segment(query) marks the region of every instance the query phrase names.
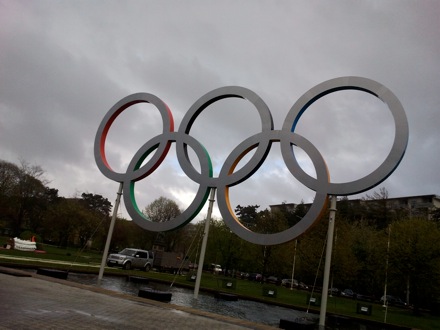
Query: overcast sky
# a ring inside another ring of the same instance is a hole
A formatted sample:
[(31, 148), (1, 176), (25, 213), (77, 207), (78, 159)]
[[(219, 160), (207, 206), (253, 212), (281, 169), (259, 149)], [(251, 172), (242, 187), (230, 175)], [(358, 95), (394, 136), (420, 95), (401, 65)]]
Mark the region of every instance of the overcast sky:
[[(173, 114), (176, 131), (185, 113), (198, 98), (216, 88), (233, 85), (245, 87), (257, 93), (272, 111), (275, 129), (281, 129), (285, 117), (296, 100), (309, 89), (326, 80), (342, 76), (360, 76), (376, 80), (391, 90), (400, 100), (407, 114), (410, 132), (407, 151), (399, 167), (388, 179), (374, 189), (350, 198), (359, 198), (385, 187), (391, 197), (440, 193), (440, 111), (440, 1), (391, 1), (281, 1), (43, 1), (0, 0), (0, 159), (19, 164), (20, 159), (43, 168), (50, 187), (59, 189), (59, 196), (70, 197), (86, 192), (102, 195), (114, 203), (119, 184), (104, 177), (96, 166), (93, 150), (95, 136), (102, 118), (117, 101), (133, 93), (144, 92), (154, 94), (168, 104)], [(343, 182), (355, 180), (375, 170), (387, 156), (394, 138), (393, 118), (385, 105), (373, 96), (355, 91), (332, 93), (312, 105), (301, 118), (295, 131), (314, 143), (327, 162), (332, 182)], [(258, 113), (246, 100), (232, 99), (218, 102), (204, 111), (194, 123), (191, 134), (205, 146), (212, 158), (215, 176), (226, 158), (241, 141), (262, 130)], [(315, 194), (291, 176), (281, 158), (278, 143), (274, 143), (265, 163), (249, 180), (230, 189), (231, 205), (259, 205), (262, 210), (272, 204), (312, 202)], [(136, 151), (146, 142), (162, 131), (160, 112), (150, 105), (131, 107), (117, 118), (109, 133), (106, 146), (109, 163), (115, 171), (124, 172)], [(136, 199), (141, 209), (160, 196), (174, 199), (183, 210), (191, 203), (198, 186), (184, 175), (177, 162), (173, 147), (162, 165), (151, 175), (136, 185)], [(298, 151), (305, 170), (313, 176), (309, 158)], [(206, 205), (198, 218), (203, 218), (208, 210)], [(128, 217), (122, 205), (121, 214)]]

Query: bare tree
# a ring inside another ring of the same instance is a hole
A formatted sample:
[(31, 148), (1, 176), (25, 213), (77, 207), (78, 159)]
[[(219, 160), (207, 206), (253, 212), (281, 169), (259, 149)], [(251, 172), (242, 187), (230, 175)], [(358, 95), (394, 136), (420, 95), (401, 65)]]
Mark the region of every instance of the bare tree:
[[(177, 203), (172, 200), (165, 197), (160, 197), (154, 201), (145, 208), (143, 212), (150, 221), (157, 222), (165, 222), (170, 220), (176, 217), (182, 213), (177, 204)], [(177, 247), (182, 237), (181, 233), (183, 233), (183, 229), (178, 229), (167, 233), (162, 232), (158, 233), (156, 238), (155, 245), (162, 245), (166, 251), (174, 251)]]
[(150, 221), (157, 222), (165, 222), (176, 217), (181, 214), (181, 212), (176, 202), (172, 200), (165, 197), (160, 197), (154, 201), (145, 208), (143, 213), (145, 214)]

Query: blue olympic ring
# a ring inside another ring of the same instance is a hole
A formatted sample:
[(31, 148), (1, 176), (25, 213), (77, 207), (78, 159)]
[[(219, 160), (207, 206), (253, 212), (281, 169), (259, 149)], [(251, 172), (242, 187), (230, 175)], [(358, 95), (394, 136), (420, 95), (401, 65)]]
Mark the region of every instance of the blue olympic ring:
[[(235, 234), (252, 243), (263, 245), (272, 245), (284, 243), (300, 236), (314, 225), (325, 211), (329, 195), (349, 195), (359, 193), (372, 188), (386, 179), (397, 167), (404, 155), (408, 141), (409, 131), (406, 115), (400, 102), (394, 94), (384, 86), (370, 79), (359, 77), (342, 77), (326, 81), (314, 87), (300, 97), (287, 114), (281, 130), (274, 130), (271, 112), (265, 103), (257, 94), (246, 88), (234, 86), (218, 88), (204, 95), (192, 105), (185, 115), (177, 132), (174, 131), (174, 121), (170, 110), (164, 102), (152, 94), (140, 93), (129, 95), (118, 102), (110, 109), (101, 122), (96, 135), (94, 149), (96, 163), (101, 172), (109, 179), (123, 183), (123, 195), (127, 210), (134, 222), (145, 229), (153, 231), (168, 231), (183, 226), (194, 218), (200, 211), (207, 199), (211, 188), (215, 188), (219, 191), (218, 198), (218, 206), (224, 221)], [(331, 183), (325, 162), (318, 150), (306, 139), (294, 132), (301, 115), (316, 101), (325, 95), (342, 90), (359, 90), (373, 95), (381, 100), (388, 106), (394, 119), (395, 127), (395, 136), (391, 151), (381, 165), (371, 173), (360, 179), (344, 183)], [(316, 192), (312, 206), (304, 217), (294, 226), (278, 233), (268, 234), (255, 233), (242, 225), (235, 215), (229, 201), (229, 188), (246, 180), (256, 172), (266, 159), (273, 142), (279, 142), (283, 159), (291, 174), (303, 184)], [(217, 178), (213, 177), (211, 160), (208, 153), (201, 143), (189, 135), (192, 126), (199, 114), (210, 105), (224, 98), (238, 98), (245, 99), (252, 103), (258, 112), (261, 120), (261, 131), (240, 143), (230, 154), (223, 165)], [(136, 203), (134, 192), (135, 182), (147, 177), (159, 166), (166, 156), (172, 142), (176, 143), (176, 153), (181, 168), (190, 179), (200, 185), (193, 201), (181, 215), (169, 221), (160, 223), (149, 221), (139, 209)], [(104, 146), (107, 134), (113, 122), (124, 110), (137, 103), (151, 103), (160, 111), (163, 121), (163, 133), (146, 142), (136, 153), (129, 164), (126, 173), (118, 173), (112, 170), (106, 159)], [(316, 178), (311, 177), (299, 166), (293, 151), (293, 145), (303, 149), (311, 159), (316, 171)], [(195, 169), (188, 156), (188, 146), (195, 152), (200, 163), (200, 172)], [(244, 156), (255, 149), (254, 153), (243, 167), (235, 171), (235, 167)], [(143, 161), (154, 151), (154, 155), (143, 165)]]

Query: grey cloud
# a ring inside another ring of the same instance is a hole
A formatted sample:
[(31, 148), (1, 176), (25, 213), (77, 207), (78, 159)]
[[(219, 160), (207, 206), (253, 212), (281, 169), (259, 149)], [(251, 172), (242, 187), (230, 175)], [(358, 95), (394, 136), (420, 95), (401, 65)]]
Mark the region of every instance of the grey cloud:
[[(239, 85), (251, 89), (261, 96), (271, 109), (276, 129), (280, 129), (288, 110), (303, 93), (324, 80), (347, 75), (364, 76), (381, 82), (397, 95), (406, 110), (410, 127), (410, 139), (406, 155), (397, 171), (382, 184), (393, 197), (415, 194), (439, 194), (439, 129), (440, 42), (438, 36), (440, 7), (436, 1), (426, 1), (421, 4), (410, 1), (380, 1), (324, 3), (305, 1), (280, 1), (275, 3), (231, 2), (214, 3), (194, 1), (138, 2), (101, 2), (3, 1), (1, 5), (0, 59), (0, 153), (4, 159), (15, 162), (20, 158), (42, 166), (60, 193), (67, 196), (84, 191), (102, 194), (113, 202), (117, 186), (97, 170), (93, 155), (93, 143), (98, 125), (111, 106), (126, 95), (137, 92), (153, 93), (169, 105), (174, 116), (177, 129), (188, 108), (201, 96), (212, 89), (228, 85)], [(349, 97), (337, 93), (315, 104), (301, 118), (297, 131), (315, 144), (328, 163), (331, 177), (339, 181), (350, 180), (370, 172), (385, 158), (393, 138), (392, 124), (385, 108), (369, 96), (355, 94)], [(255, 110), (243, 100), (227, 100), (211, 106), (195, 121), (191, 133), (205, 145), (218, 169), (236, 145), (259, 129), (260, 124)], [(314, 193), (295, 181), (285, 169), (278, 152), (274, 151), (254, 177), (230, 191), (236, 203), (269, 205), (284, 202), (312, 201)], [(133, 109), (116, 120), (109, 134), (107, 157), (116, 170), (123, 171), (139, 147), (161, 130), (160, 116), (148, 106), (146, 112)], [(139, 199), (145, 203), (163, 194), (172, 197), (196, 189), (197, 185), (168, 174), (177, 166), (174, 158), (139, 187)], [(189, 200), (182, 197), (182, 205)]]

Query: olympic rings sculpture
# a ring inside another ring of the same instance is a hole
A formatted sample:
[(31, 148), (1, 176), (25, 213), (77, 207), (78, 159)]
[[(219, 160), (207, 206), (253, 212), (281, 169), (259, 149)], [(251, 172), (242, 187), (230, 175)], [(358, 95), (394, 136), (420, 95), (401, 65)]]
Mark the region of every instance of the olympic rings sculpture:
[[(174, 131), (174, 123), (171, 111), (163, 101), (154, 95), (146, 93), (132, 94), (120, 100), (106, 114), (99, 127), (95, 138), (94, 149), (95, 160), (99, 169), (107, 178), (123, 184), (123, 194), (125, 206), (133, 221), (141, 227), (151, 231), (169, 231), (183, 226), (194, 218), (204, 206), (211, 188), (216, 188), (218, 192), (218, 206), (224, 221), (234, 233), (243, 239), (256, 244), (265, 245), (281, 244), (299, 237), (316, 223), (325, 211), (329, 195), (352, 195), (371, 189), (386, 179), (397, 167), (404, 155), (408, 141), (409, 131), (406, 115), (400, 102), (391, 91), (379, 83), (363, 77), (340, 77), (320, 83), (301, 96), (288, 112), (281, 130), (274, 130), (271, 112), (263, 100), (251, 90), (242, 87), (232, 86), (219, 88), (205, 94), (192, 105), (182, 120), (178, 131)], [(301, 115), (316, 101), (328, 94), (344, 90), (357, 90), (371, 94), (383, 101), (388, 107), (394, 119), (395, 129), (395, 137), (390, 153), (378, 168), (364, 177), (354, 181), (343, 183), (331, 183), (325, 161), (319, 152), (308, 140), (294, 132)], [(266, 159), (273, 142), (279, 142), (283, 159), (291, 174), (304, 185), (316, 192), (313, 204), (302, 220), (292, 227), (279, 233), (267, 234), (256, 233), (243, 226), (237, 218), (229, 202), (229, 188), (244, 181), (254, 174)], [(228, 156), (217, 177), (213, 177), (212, 164), (208, 153), (200, 142), (190, 136), (190, 130), (198, 115), (211, 104), (226, 98), (241, 98), (251, 102), (258, 112), (261, 122), (261, 131), (240, 143)], [(160, 223), (149, 221), (137, 206), (134, 194), (135, 182), (145, 178), (157, 169), (169, 151), (171, 143), (176, 143), (176, 153), (181, 168), (189, 178), (200, 185), (193, 201), (181, 215), (169, 221)], [(124, 110), (137, 103), (150, 103), (158, 109), (163, 119), (163, 132), (145, 143), (134, 155), (125, 173), (118, 173), (112, 170), (106, 159), (105, 144), (108, 131), (115, 120)], [(299, 165), (294, 154), (293, 145), (303, 149), (309, 156), (315, 168), (316, 178), (309, 176)], [(190, 161), (188, 154), (188, 146), (194, 151), (200, 163), (200, 171), (196, 170)], [(235, 172), (235, 167), (244, 156), (256, 148), (249, 161), (241, 168)], [(144, 160), (153, 152), (151, 158), (143, 165)]]

